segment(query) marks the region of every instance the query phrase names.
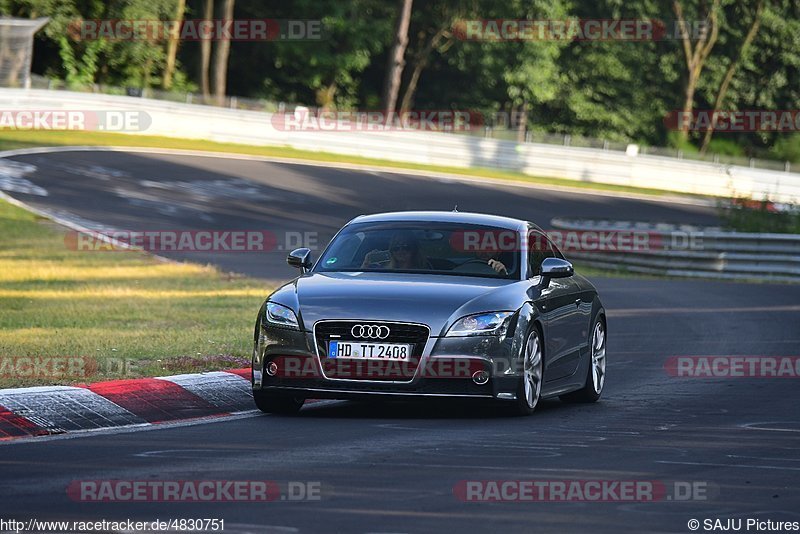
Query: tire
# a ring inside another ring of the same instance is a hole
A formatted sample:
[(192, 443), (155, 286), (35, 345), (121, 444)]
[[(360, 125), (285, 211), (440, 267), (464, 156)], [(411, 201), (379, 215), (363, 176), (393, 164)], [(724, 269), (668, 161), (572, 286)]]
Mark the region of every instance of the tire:
[(536, 326), (532, 326), (527, 335), (523, 351), (523, 373), (519, 380), (517, 391), (517, 399), (514, 404), (513, 413), (522, 416), (531, 415), (535, 410), (541, 398), (542, 385), (544, 377), (544, 356), (542, 338), (540, 331)]
[(606, 350), (607, 332), (604, 317), (598, 315), (593, 322), (589, 340), (589, 362), (585, 384), (580, 390), (560, 396), (561, 401), (571, 403), (593, 403), (600, 399), (604, 385), (606, 372)]
[(300, 411), (306, 399), (295, 397), (268, 395), (261, 391), (253, 391), (253, 398), (258, 409), (265, 413), (280, 414), (295, 414)]

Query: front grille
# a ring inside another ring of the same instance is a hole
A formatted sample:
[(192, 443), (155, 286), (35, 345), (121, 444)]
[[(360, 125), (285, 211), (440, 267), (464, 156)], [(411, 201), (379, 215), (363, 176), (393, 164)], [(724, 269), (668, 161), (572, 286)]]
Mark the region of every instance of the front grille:
[[(414, 324), (361, 320), (359, 321), (330, 321), (318, 322), (315, 326), (315, 337), (320, 361), (326, 377), (343, 379), (362, 380), (408, 381), (412, 379), (421, 358), (430, 333), (428, 326)], [(377, 360), (349, 360), (346, 365), (342, 365), (342, 360), (328, 358), (328, 344), (330, 340), (343, 341), (412, 344), (412, 353), (408, 362), (401, 362)], [(354, 325), (379, 325), (388, 327), (391, 333), (384, 339), (367, 339), (354, 337), (351, 331)]]

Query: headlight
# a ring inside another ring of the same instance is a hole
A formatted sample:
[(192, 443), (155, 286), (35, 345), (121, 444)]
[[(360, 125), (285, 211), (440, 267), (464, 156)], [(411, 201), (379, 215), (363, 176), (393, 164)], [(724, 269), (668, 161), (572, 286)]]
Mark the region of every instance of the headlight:
[(459, 336), (494, 335), (502, 335), (506, 332), (512, 316), (515, 312), (505, 311), (495, 312), (477, 314), (464, 317), (456, 321), (447, 332), (446, 336), (450, 337)]
[(266, 318), (268, 322), (276, 325), (295, 329), (299, 329), (299, 324), (295, 313), (288, 307), (272, 302), (268, 302), (266, 308)]

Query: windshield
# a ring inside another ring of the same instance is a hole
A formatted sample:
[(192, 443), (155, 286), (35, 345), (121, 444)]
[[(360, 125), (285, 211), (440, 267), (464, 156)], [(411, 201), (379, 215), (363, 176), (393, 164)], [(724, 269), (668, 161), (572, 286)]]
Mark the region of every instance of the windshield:
[(520, 269), (518, 233), (514, 230), (476, 225), (416, 222), (389, 223), (357, 223), (349, 226), (339, 233), (326, 250), (315, 268), (315, 272), (403, 272), (486, 277), (509, 279), (519, 279)]

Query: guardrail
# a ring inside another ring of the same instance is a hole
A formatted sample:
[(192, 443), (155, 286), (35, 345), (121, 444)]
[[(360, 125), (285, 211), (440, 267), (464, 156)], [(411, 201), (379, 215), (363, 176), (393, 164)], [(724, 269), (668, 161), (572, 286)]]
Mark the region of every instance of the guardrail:
[(658, 189), (675, 192), (726, 197), (744, 197), (760, 200), (767, 198), (776, 202), (800, 203), (800, 174), (796, 173), (691, 161), (651, 155), (632, 155), (599, 149), (560, 146), (414, 131), (288, 131), (274, 127), (271, 113), (209, 107), (123, 96), (40, 90), (2, 89), (0, 93), (0, 110), (63, 110), (136, 111), (146, 113), (149, 120), (146, 130), (124, 132), (255, 145), (287, 146), (298, 149), (413, 163), (465, 168), (486, 168), (518, 171), (529, 175), (552, 177), (578, 181)]
[[(573, 243), (590, 243), (589, 246), (566, 247), (564, 253), (567, 257), (595, 267), (618, 269), (641, 273), (689, 277), (738, 280), (755, 279), (766, 281), (800, 282), (800, 234), (771, 234), (726, 232), (719, 229), (609, 221), (572, 220), (557, 218), (550, 222), (569, 246), (570, 232), (574, 233)], [(594, 246), (605, 238), (607, 242), (618, 243), (620, 240), (608, 239), (608, 234), (625, 234), (628, 245), (617, 250)]]
[[(306, 107), (299, 104), (273, 100), (231, 96), (225, 96), (221, 106), (213, 95), (207, 98), (200, 94), (188, 91), (162, 90), (151, 87), (143, 88), (136, 88), (98, 84), (91, 84), (71, 91), (111, 95), (123, 95), (175, 102), (265, 112), (292, 112), (299, 107)], [(687, 152), (673, 147), (643, 145), (638, 148), (640, 154), (658, 156), (719, 164), (790, 172), (793, 164), (788, 161), (712, 153)], [(525, 142), (530, 143), (600, 149), (606, 151), (627, 152), (631, 143), (573, 134), (560, 134), (529, 130), (525, 134)], [(466, 131), (453, 130), (446, 133), (478, 136), (503, 140), (518, 141), (518, 131), (503, 119), (496, 121), (490, 115), (482, 126)], [(50, 91), (70, 91), (66, 81), (32, 74), (30, 89), (46, 89)], [(320, 109), (311, 107), (312, 114)]]

